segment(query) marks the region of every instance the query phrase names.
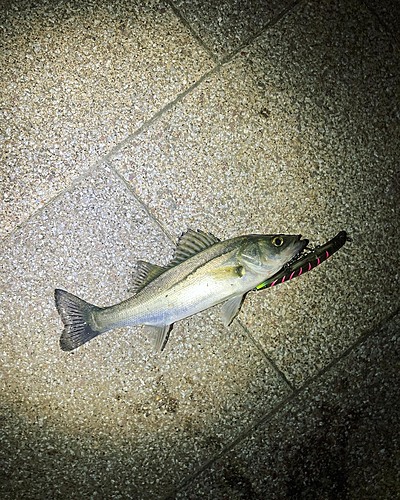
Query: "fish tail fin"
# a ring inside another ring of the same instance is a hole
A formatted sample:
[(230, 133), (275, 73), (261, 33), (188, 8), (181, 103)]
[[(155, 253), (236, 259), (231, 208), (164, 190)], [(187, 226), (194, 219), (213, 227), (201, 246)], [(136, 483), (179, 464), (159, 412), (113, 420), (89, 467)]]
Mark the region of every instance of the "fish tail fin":
[(95, 329), (93, 323), (93, 313), (101, 308), (99, 308), (70, 293), (60, 289), (55, 289), (55, 300), (57, 309), (64, 324), (64, 329), (60, 339), (60, 346), (63, 351), (70, 351), (91, 340), (102, 332)]

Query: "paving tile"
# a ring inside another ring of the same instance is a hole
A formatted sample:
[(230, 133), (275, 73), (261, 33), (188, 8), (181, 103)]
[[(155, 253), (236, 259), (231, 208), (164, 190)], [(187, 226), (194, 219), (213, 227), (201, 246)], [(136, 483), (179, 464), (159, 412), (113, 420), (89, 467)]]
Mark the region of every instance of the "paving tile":
[[(363, 151), (371, 156), (367, 164), (359, 166), (358, 176), (384, 162), (391, 170), (396, 164), (393, 155), (395, 142), (400, 139), (398, 106), (399, 96), (399, 52), (394, 48), (392, 36), (383, 30), (378, 20), (367, 8), (349, 0), (338, 0), (334, 2), (305, 2), (261, 36), (247, 53), (249, 63), (260, 80), (260, 84), (271, 85), (288, 91), (308, 109), (309, 120), (314, 118), (318, 140), (314, 144), (319, 154), (335, 153), (335, 161), (342, 161), (342, 167), (346, 170), (348, 159)], [(302, 124), (303, 131), (310, 125), (307, 121)], [(327, 22), (332, 27), (326, 31)]]
[(108, 167), (101, 167), (91, 173), (2, 242), (0, 271), (0, 320), (3, 327), (0, 341), (2, 425), (1, 430), (3, 476), (2, 480), (3, 498), (64, 498), (74, 484), (72, 497), (89, 498), (96, 492), (106, 499), (119, 494), (126, 498), (158, 498), (164, 491), (207, 460), (227, 443), (282, 400), (289, 392), (288, 386), (247, 338), (239, 326), (227, 332), (221, 325), (219, 307), (178, 323), (163, 354), (156, 356), (141, 327), (124, 328), (104, 334), (71, 353), (61, 352), (59, 342), (62, 326), (54, 305), (54, 288), (63, 288), (99, 305), (112, 304), (127, 297), (135, 262), (139, 257), (163, 266), (171, 259), (173, 245), (137, 201), (121, 179)]
[[(300, 159), (297, 143), (300, 108), (288, 95), (272, 87), (259, 87), (257, 79), (246, 63), (241, 60), (224, 66), (185, 97), (182, 102), (167, 112), (113, 159), (112, 163), (125, 178), (158, 220), (162, 221), (175, 238), (187, 227), (209, 231), (221, 238), (232, 237), (250, 230), (261, 232), (299, 232), (305, 225), (299, 226), (299, 219), (305, 218), (307, 206), (301, 200), (302, 196), (309, 200), (309, 189), (304, 187), (303, 176), (298, 180), (296, 167)], [(263, 115), (267, 103), (269, 119)]]
[[(207, 79), (114, 159), (113, 164), (125, 177), (158, 220), (168, 222), (168, 228), (175, 236), (188, 227), (206, 230), (224, 238), (252, 232), (302, 234), (311, 240), (311, 245), (322, 244), (344, 228), (354, 240), (319, 269), (294, 282), (262, 292), (248, 295), (239, 318), (293, 384), (299, 385), (337, 356), (361, 335), (375, 326), (398, 307), (398, 236), (399, 200), (396, 175), (399, 130), (396, 106), (399, 85), (398, 54), (392, 52), (390, 37), (382, 32), (367, 9), (356, 9), (351, 2), (315, 3), (300, 6), (231, 62)], [(333, 43), (328, 43), (324, 30), (328, 19), (332, 26)], [(310, 52), (305, 40), (315, 44), (316, 50)], [(358, 35), (356, 41), (352, 34), (356, 27)], [(346, 65), (342, 60), (342, 49), (346, 57)]]
[[(229, 54), (278, 15), (289, 3), (242, 4), (163, 2), (34, 2), (18, 0), (0, 12), (2, 29), (0, 101), (2, 223), (0, 249), (0, 498), (164, 498), (177, 486), (179, 498), (316, 498), (393, 498), (398, 490), (398, 448), (397, 317), (320, 378), (303, 385), (364, 333), (373, 330), (398, 307), (399, 272), (398, 225), (399, 64), (395, 4), (347, 1), (300, 2), (276, 24), (161, 116), (108, 166), (95, 166), (117, 144)], [(336, 256), (302, 279), (262, 292), (249, 294), (239, 317), (228, 330), (221, 327), (219, 306), (175, 325), (164, 354), (156, 357), (140, 326), (108, 332), (72, 353), (61, 353), (58, 343), (62, 327), (54, 306), (53, 289), (60, 286), (102, 306), (128, 297), (135, 262), (139, 257), (162, 265), (169, 261), (174, 247), (165, 234), (177, 236), (188, 227), (204, 229), (224, 238), (248, 232), (302, 233), (316, 245), (345, 228), (353, 238)], [(301, 393), (272, 417), (267, 416), (290, 396), (289, 387), (248, 339), (250, 334)], [(230, 446), (235, 447), (218, 462), (211, 461)], [(250, 433), (258, 421), (262, 428)]]
[[(390, 35), (383, 32), (375, 17), (367, 9), (346, 1), (334, 2), (306, 2), (261, 37), (245, 56), (262, 86), (274, 85), (291, 95), (304, 109), (298, 135), (299, 153), (303, 152), (303, 159), (297, 166), (297, 175), (309, 187), (305, 202), (311, 198), (317, 205), (306, 214), (311, 226), (303, 234), (312, 235), (322, 225), (340, 222), (353, 238), (352, 244), (317, 271), (272, 293), (251, 297), (243, 319), (290, 380), (299, 384), (345, 348), (358, 336), (380, 322), (398, 307), (398, 246), (399, 230), (396, 221), (399, 217), (398, 163), (397, 152), (400, 136), (398, 108), (400, 93), (399, 54), (394, 52)], [(272, 309), (277, 301), (279, 305), (278, 311)], [(324, 29), (329, 22), (329, 33)]]
[(384, 328), (369, 338), (312, 384), (289, 404), (231, 449), (197, 477), (191, 477), (186, 484), (174, 497), (178, 500), (213, 499), (279, 499), (284, 498), (309, 499), (313, 498), (334, 499), (379, 499), (395, 498), (399, 488), (399, 387), (398, 373), (400, 321), (397, 315)]
[(208, 48), (220, 59), (230, 54), (239, 48), (247, 41), (294, 2), (289, 0), (281, 1), (271, 0), (267, 2), (258, 0), (249, 0), (243, 3), (237, 0), (228, 2), (221, 0), (176, 0), (174, 3), (194, 31)]
[(89, 3), (80, 1), (52, 3), (19, 1), (1, 10), (0, 17), (4, 32), (0, 42), (0, 62), (2, 69), (0, 92), (1, 107), (0, 122), (2, 149), (2, 200), (0, 211), (3, 222), (0, 228), (0, 236), (6, 234), (54, 196), (72, 178), (86, 169), (192, 84), (212, 66), (212, 61), (166, 3), (157, 1), (133, 3), (128, 1), (113, 1), (106, 3)]
[(397, 39), (397, 45), (400, 40), (398, 35), (400, 31), (400, 3), (396, 0), (366, 0), (365, 3), (378, 17), (380, 21), (384, 26), (385, 30), (389, 30), (393, 36)]

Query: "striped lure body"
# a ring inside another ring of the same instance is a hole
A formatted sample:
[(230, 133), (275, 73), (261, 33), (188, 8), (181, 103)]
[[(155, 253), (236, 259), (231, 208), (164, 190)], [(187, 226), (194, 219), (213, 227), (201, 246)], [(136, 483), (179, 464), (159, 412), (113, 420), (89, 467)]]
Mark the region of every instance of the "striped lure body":
[(291, 264), (287, 264), (284, 268), (273, 276), (256, 287), (256, 290), (262, 290), (293, 279), (306, 273), (318, 266), (336, 252), (344, 245), (346, 241), (350, 241), (350, 239), (345, 231), (340, 231), (335, 237), (327, 242), (323, 245), (316, 248)]

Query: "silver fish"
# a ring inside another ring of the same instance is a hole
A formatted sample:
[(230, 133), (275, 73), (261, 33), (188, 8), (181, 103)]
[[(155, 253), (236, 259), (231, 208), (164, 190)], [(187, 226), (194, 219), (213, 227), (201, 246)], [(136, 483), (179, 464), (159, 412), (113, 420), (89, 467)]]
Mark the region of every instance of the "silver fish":
[(108, 307), (97, 307), (63, 290), (55, 289), (56, 307), (65, 326), (60, 339), (61, 350), (68, 351), (76, 348), (102, 333), (112, 329), (128, 325), (145, 325), (155, 338), (155, 349), (162, 350), (165, 346), (173, 323), (223, 302), (222, 311), (222, 319), (225, 326), (229, 325), (238, 312), (246, 293), (275, 274), (287, 263), (292, 261), (304, 250), (308, 243), (306, 239), (301, 240), (301, 235), (264, 235), (254, 234), (241, 236), (223, 241), (208, 233), (190, 230), (181, 236), (171, 262), (165, 268), (142, 260), (138, 261), (133, 287), (134, 295), (121, 303)]

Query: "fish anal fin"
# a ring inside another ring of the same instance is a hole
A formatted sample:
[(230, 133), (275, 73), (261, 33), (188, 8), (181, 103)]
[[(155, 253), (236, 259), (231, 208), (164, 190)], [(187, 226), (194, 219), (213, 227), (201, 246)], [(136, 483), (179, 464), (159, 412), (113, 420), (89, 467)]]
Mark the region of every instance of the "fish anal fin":
[(163, 351), (169, 338), (169, 334), (171, 329), (171, 325), (166, 325), (161, 327), (150, 325), (144, 325), (145, 332), (149, 334), (153, 342), (154, 351), (159, 352)]
[(232, 321), (238, 312), (243, 301), (245, 295), (237, 295), (227, 300), (222, 306), (221, 314), (223, 323), (226, 328)]

